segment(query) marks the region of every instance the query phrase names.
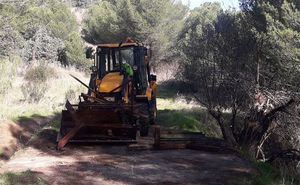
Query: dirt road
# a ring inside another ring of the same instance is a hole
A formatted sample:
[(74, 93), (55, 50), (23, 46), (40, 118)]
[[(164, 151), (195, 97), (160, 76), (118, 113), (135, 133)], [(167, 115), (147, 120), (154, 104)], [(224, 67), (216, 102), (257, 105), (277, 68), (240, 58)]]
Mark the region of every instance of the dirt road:
[(200, 184), (206, 185), (241, 184), (249, 184), (249, 179), (254, 172), (254, 170), (248, 162), (232, 154), (216, 154), (193, 150), (128, 150), (126, 146), (118, 145), (113, 146), (93, 145), (76, 145), (72, 144), (67, 146), (63, 152), (55, 151), (55, 131), (46, 129), (25, 148), (16, 152), (12, 158), (4, 163), (0, 169), (0, 173), (9, 172), (22, 172), (29, 170), (36, 174), (37, 177), (50, 184), (100, 184), (107, 185), (113, 184), (117, 185), (126, 184)]

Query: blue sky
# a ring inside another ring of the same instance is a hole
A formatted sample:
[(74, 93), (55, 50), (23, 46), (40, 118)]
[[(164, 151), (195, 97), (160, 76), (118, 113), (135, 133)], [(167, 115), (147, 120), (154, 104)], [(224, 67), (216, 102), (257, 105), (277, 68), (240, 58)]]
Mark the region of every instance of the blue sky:
[(190, 9), (192, 9), (199, 6), (200, 5), (206, 2), (219, 2), (222, 6), (225, 9), (229, 9), (227, 8), (233, 7), (238, 9), (239, 5), (239, 1), (237, 0), (183, 0), (181, 1), (185, 4), (188, 4), (190, 1)]

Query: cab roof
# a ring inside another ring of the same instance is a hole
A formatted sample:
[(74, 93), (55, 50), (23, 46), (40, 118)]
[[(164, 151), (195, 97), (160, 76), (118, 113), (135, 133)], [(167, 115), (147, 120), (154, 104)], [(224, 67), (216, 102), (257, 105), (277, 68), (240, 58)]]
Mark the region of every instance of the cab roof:
[(125, 41), (121, 43), (117, 43), (101, 44), (97, 45), (98, 47), (103, 48), (114, 48), (125, 47), (140, 46), (144, 44), (138, 43), (134, 40), (129, 37), (127, 37)]
[(97, 45), (97, 47), (104, 48), (113, 48), (126, 47), (135, 46), (139, 46), (140, 44), (134, 42), (132, 43), (122, 43), (120, 47), (120, 43), (106, 44), (101, 44)]

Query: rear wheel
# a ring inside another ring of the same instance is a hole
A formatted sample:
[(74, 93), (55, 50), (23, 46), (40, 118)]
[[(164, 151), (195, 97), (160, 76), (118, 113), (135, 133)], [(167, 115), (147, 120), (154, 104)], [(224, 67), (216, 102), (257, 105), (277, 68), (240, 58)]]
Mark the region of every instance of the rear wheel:
[(142, 126), (140, 130), (140, 136), (144, 137), (148, 136), (149, 131), (149, 127), (147, 126)]
[(149, 105), (149, 109), (148, 112), (149, 110), (150, 120), (150, 124), (152, 125), (156, 123), (157, 111), (156, 103), (156, 99), (154, 96), (153, 98), (149, 103), (150, 107)]
[(153, 110), (149, 110), (151, 111), (150, 114), (150, 124), (152, 125), (156, 124), (157, 110), (155, 106)]
[(143, 137), (148, 136), (150, 122), (151, 118), (151, 114), (149, 110), (149, 106), (148, 102), (146, 103), (142, 106), (139, 108), (139, 112), (141, 115), (139, 119), (139, 123), (140, 137), (141, 135)]

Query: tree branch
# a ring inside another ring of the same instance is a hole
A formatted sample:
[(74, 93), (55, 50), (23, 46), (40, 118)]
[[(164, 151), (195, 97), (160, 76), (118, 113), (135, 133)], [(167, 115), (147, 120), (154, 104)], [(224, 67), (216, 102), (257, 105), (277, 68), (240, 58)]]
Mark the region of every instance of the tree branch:
[(296, 102), (295, 101), (294, 99), (290, 99), (288, 102), (278, 107), (273, 109), (267, 114), (266, 115), (266, 119), (272, 120), (274, 115), (278, 112), (284, 112), (287, 107)]

